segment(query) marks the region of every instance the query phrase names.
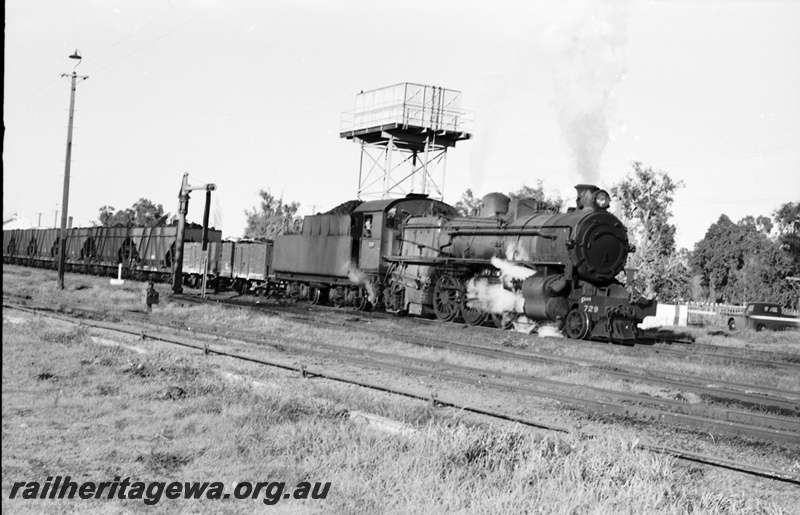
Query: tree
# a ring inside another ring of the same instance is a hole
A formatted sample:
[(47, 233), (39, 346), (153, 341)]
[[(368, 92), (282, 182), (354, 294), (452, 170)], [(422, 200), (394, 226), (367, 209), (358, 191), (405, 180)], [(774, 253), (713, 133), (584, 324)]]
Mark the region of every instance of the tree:
[(260, 190), (258, 194), (261, 199), (261, 205), (250, 210), (244, 210), (247, 217), (247, 225), (244, 236), (248, 238), (261, 239), (273, 239), (276, 235), (300, 233), (302, 219), (295, 216), (300, 206), (299, 202), (284, 203), (282, 198), (277, 198), (268, 190)]
[(704, 238), (696, 244), (690, 260), (691, 267), (700, 277), (700, 283), (708, 299), (715, 301), (741, 304), (750, 301), (770, 301), (790, 305), (793, 300), (793, 293), (785, 278), (796, 270), (791, 254), (784, 250), (779, 241), (772, 240), (768, 235), (773, 225), (769, 217), (760, 217), (747, 216), (735, 224), (725, 215), (721, 215), (718, 221), (709, 228)]
[(794, 274), (800, 274), (800, 202), (794, 203), (790, 202), (783, 205), (775, 211), (774, 216), (778, 231), (778, 241), (781, 249), (788, 253), (794, 264)]
[(117, 226), (130, 227), (134, 226), (149, 227), (163, 226), (167, 225), (169, 215), (165, 213), (162, 204), (155, 204), (148, 199), (141, 198), (130, 208), (124, 210), (116, 211), (114, 207), (106, 205), (102, 206), (99, 210), (98, 221), (94, 224), (102, 226)]
[(675, 301), (687, 299), (692, 296), (692, 276), (689, 264), (690, 252), (686, 249), (682, 249), (662, 258), (662, 261), (655, 266), (661, 272), (652, 278), (652, 289), (658, 294), (658, 298), (663, 301)]
[(538, 202), (541, 208), (556, 212), (560, 212), (564, 205), (564, 201), (557, 193), (554, 197), (549, 197), (544, 193), (543, 182), (541, 179), (537, 181), (537, 187), (532, 187), (524, 185), (519, 189), (509, 193), (510, 200), (521, 199), (532, 199)]
[[(680, 297), (686, 295), (689, 289), (688, 275), (684, 273), (688, 266), (684, 260), (682, 267), (680, 258), (676, 258), (675, 239), (676, 227), (669, 223), (672, 214), (670, 210), (676, 190), (682, 187), (684, 183), (673, 181), (665, 171), (656, 171), (637, 162), (632, 162), (633, 172), (611, 188), (611, 194), (617, 198), (620, 205), (620, 214), (628, 229), (629, 240), (636, 246), (636, 252), (628, 256), (627, 266), (637, 269), (637, 285), (648, 297), (658, 293), (661, 300), (665, 300), (669, 297)], [(665, 288), (665, 284), (670, 284), (669, 289)]]
[(159, 204), (155, 204), (151, 201), (142, 197), (132, 206), (133, 216), (133, 222), (135, 226), (152, 227), (165, 225), (167, 220), (168, 216), (164, 211), (163, 205)]
[(111, 221), (114, 215), (115, 208), (111, 206), (105, 205), (100, 208), (98, 217), (98, 221), (97, 225), (104, 226), (109, 226), (113, 225)]
[[(542, 209), (558, 212), (563, 208), (564, 201), (561, 197), (557, 195), (550, 197), (544, 193), (543, 184), (543, 180), (538, 180), (536, 188), (524, 185), (517, 190), (508, 193), (510, 200), (521, 199), (532, 199), (538, 202)], [(462, 199), (455, 203), (454, 208), (463, 216), (473, 216), (479, 214), (482, 207), (482, 200), (475, 197), (472, 189), (467, 189), (462, 195)]]
[(481, 199), (475, 198), (472, 189), (468, 189), (462, 194), (462, 198), (453, 206), (461, 216), (474, 216), (480, 213), (482, 205)]
[(728, 216), (722, 214), (716, 223), (712, 224), (707, 231), (703, 239), (696, 243), (690, 261), (690, 267), (701, 277), (701, 285), (704, 289), (708, 298), (715, 301), (723, 300), (725, 290), (731, 278), (731, 270), (737, 269), (740, 265), (737, 253), (738, 241), (738, 229)]

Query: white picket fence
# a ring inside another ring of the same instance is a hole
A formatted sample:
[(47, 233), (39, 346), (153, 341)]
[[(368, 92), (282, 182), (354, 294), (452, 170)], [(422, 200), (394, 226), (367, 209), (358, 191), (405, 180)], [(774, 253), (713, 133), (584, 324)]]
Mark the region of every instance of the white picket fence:
[[(648, 328), (666, 326), (708, 325), (719, 326), (725, 326), (730, 315), (743, 315), (746, 305), (733, 305), (713, 303), (706, 303), (690, 302), (685, 304), (658, 304), (656, 315), (645, 318), (639, 327)], [(786, 314), (796, 315), (800, 314), (796, 311), (790, 310), (784, 310)]]

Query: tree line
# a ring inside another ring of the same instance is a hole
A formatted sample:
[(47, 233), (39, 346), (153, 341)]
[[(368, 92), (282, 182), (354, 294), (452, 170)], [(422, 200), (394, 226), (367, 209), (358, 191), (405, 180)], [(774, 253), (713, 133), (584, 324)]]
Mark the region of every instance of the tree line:
[(147, 199), (141, 198), (128, 209), (116, 210), (113, 206), (105, 205), (99, 209), (98, 219), (93, 225), (107, 227), (132, 227), (136, 226), (149, 227), (154, 227), (170, 225), (174, 222), (175, 217), (164, 212), (163, 205), (154, 203)]
[(777, 302), (788, 307), (798, 307), (798, 294), (786, 278), (800, 275), (800, 201), (784, 203), (771, 215), (747, 216), (735, 223), (724, 213), (708, 228), (703, 238), (697, 242), (692, 250), (676, 249), (674, 237), (676, 227), (671, 223), (673, 195), (684, 184), (672, 180), (667, 173), (634, 162), (632, 172), (610, 190), (621, 201), (621, 213), (629, 228), (629, 236), (638, 246), (637, 252), (629, 256), (628, 265), (639, 269), (639, 286), (648, 294), (655, 295), (663, 302), (691, 300), (735, 304), (757, 301)]

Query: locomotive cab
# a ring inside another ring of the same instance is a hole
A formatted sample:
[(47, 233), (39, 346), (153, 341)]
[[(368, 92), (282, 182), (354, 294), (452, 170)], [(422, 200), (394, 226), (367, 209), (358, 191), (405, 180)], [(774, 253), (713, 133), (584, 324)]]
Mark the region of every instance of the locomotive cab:
[(404, 221), (411, 216), (440, 215), (457, 216), (455, 209), (440, 201), (431, 199), (426, 195), (412, 193), (401, 199), (391, 199), (367, 202), (360, 205), (353, 213), (354, 254), (359, 258), (354, 261), (362, 271), (370, 273), (382, 273), (386, 271), (387, 263), (383, 258), (397, 254), (400, 247), (401, 229)]

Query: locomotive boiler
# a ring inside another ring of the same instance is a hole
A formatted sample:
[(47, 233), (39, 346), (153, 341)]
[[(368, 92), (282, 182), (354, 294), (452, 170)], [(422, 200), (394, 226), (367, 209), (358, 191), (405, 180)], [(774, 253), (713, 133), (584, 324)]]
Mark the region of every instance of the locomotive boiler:
[(554, 213), (544, 209), (533, 199), (510, 200), (505, 195), (496, 193), (485, 196), (480, 216), (459, 217), (437, 216), (410, 217), (404, 221), (399, 254), (386, 258), (394, 264), (385, 282), (386, 309), (398, 313), (435, 314), (439, 319), (449, 321), (460, 319), (469, 324), (482, 324), (489, 315), (501, 326), (511, 319), (523, 316), (536, 322), (555, 324), (569, 337), (580, 339), (590, 337), (622, 342), (635, 341), (638, 324), (647, 316), (655, 314), (655, 302), (636, 295), (632, 288), (625, 288), (617, 278), (624, 268), (628, 253), (632, 251), (624, 224), (608, 211), (610, 200), (608, 193), (593, 185), (578, 185), (576, 205), (565, 213)]

